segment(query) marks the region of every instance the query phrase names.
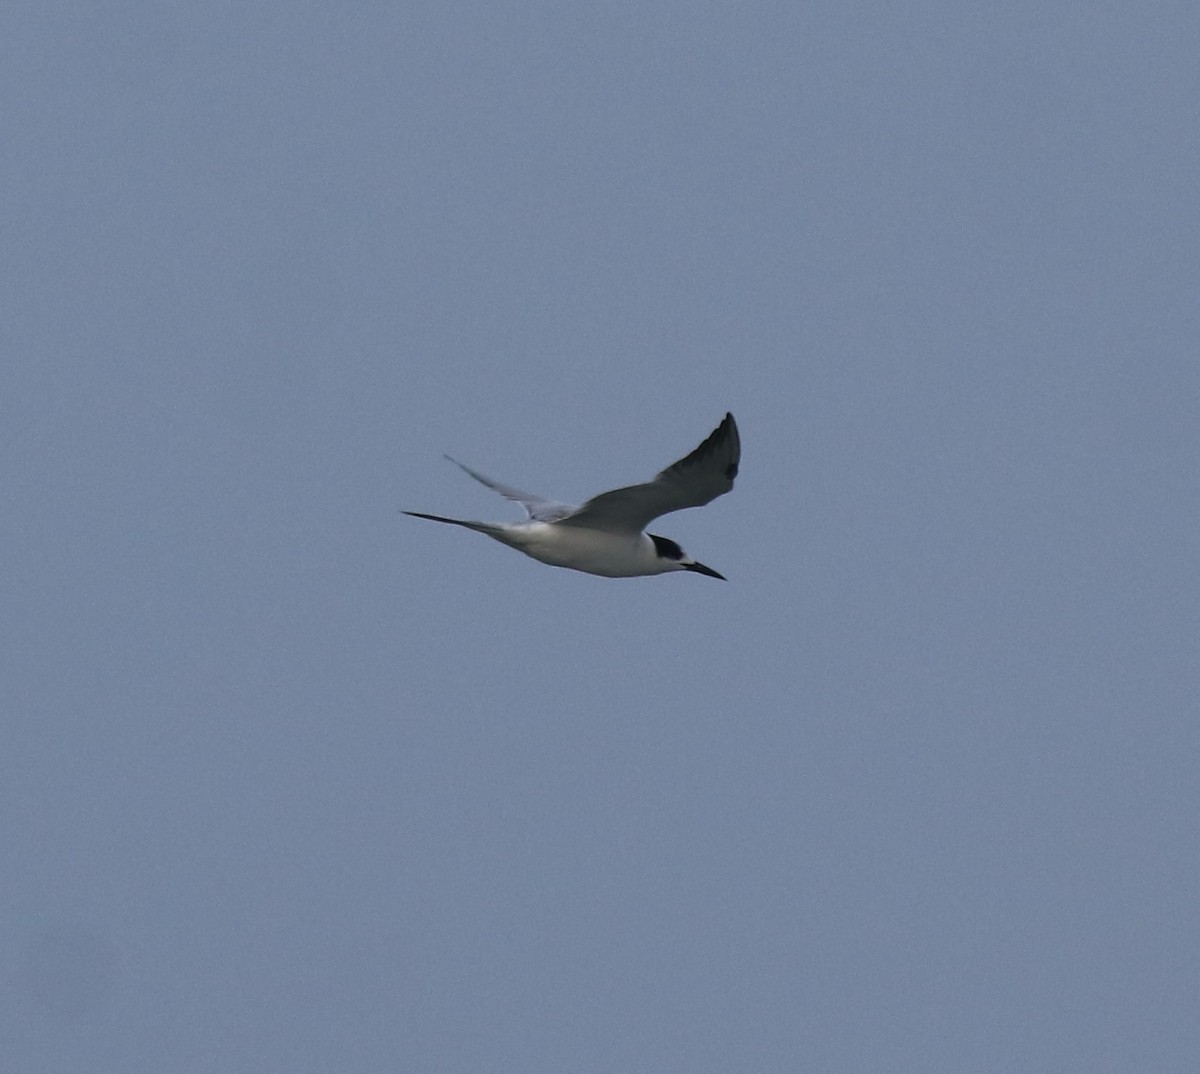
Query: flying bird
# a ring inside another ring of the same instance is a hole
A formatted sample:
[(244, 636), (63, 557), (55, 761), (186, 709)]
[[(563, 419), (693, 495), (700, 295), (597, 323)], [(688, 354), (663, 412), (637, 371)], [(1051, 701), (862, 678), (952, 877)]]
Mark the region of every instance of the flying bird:
[(728, 412), (719, 425), (696, 449), (658, 474), (652, 481), (603, 492), (577, 507), (550, 501), (499, 483), (446, 456), (467, 474), (509, 500), (521, 504), (529, 518), (516, 523), (490, 523), (458, 519), (406, 510), (406, 515), (470, 529), (486, 535), (541, 562), (606, 577), (633, 577), (688, 571), (724, 580), (724, 576), (693, 559), (672, 539), (644, 532), (646, 526), (660, 515), (704, 505), (732, 490), (740, 459), (740, 440), (734, 417)]

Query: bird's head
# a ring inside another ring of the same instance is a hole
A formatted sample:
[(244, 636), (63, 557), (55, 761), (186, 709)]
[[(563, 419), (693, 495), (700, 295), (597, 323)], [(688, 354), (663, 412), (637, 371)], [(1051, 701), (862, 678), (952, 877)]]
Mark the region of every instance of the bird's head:
[(677, 571), (688, 571), (719, 579), (726, 580), (723, 575), (693, 559), (673, 540), (653, 534), (648, 534), (654, 545), (662, 572)]

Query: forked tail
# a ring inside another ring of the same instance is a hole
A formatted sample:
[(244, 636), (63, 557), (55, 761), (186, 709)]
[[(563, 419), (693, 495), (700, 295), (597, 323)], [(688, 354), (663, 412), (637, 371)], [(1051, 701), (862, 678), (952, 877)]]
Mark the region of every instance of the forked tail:
[(494, 524), (456, 519), (424, 513), (409, 511), (401, 512), (410, 516), (462, 527), (489, 535), (494, 537), (500, 528)]

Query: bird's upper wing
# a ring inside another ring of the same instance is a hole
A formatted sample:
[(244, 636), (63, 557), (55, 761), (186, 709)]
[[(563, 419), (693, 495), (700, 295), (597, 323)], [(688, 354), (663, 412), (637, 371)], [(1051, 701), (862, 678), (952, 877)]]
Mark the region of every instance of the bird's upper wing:
[(447, 455), (445, 457), (473, 478), (511, 501), (521, 504), (531, 520), (549, 522), (559, 520), (575, 511), (576, 507), (544, 499), (503, 484), (487, 477)]
[(641, 532), (648, 523), (659, 516), (682, 509), (701, 506), (732, 490), (740, 459), (740, 438), (733, 416), (727, 413), (720, 425), (693, 451), (658, 474), (651, 482), (615, 489), (593, 497), (571, 514), (558, 520), (560, 525), (594, 529), (612, 532)]

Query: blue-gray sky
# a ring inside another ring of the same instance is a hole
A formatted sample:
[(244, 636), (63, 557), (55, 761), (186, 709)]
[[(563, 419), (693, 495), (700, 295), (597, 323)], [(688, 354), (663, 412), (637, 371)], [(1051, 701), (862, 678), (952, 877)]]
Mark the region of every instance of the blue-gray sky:
[[(1200, 1061), (1198, 678), (1200, 475), (1200, 12), (1190, 4), (397, 3), (176, 5), (15, 0), (0, 14), (4, 214), (2, 286), (0, 1040), (11, 1070), (49, 1072), (791, 1072), (1194, 1071)], [(656, 526), (727, 576), (605, 580), (541, 566), (481, 537), (401, 517), (400, 508), (500, 519), (515, 512), (441, 459), (444, 450), (502, 480), (566, 501), (648, 476), (698, 443), (729, 408), (740, 420), (745, 456), (734, 494)]]

